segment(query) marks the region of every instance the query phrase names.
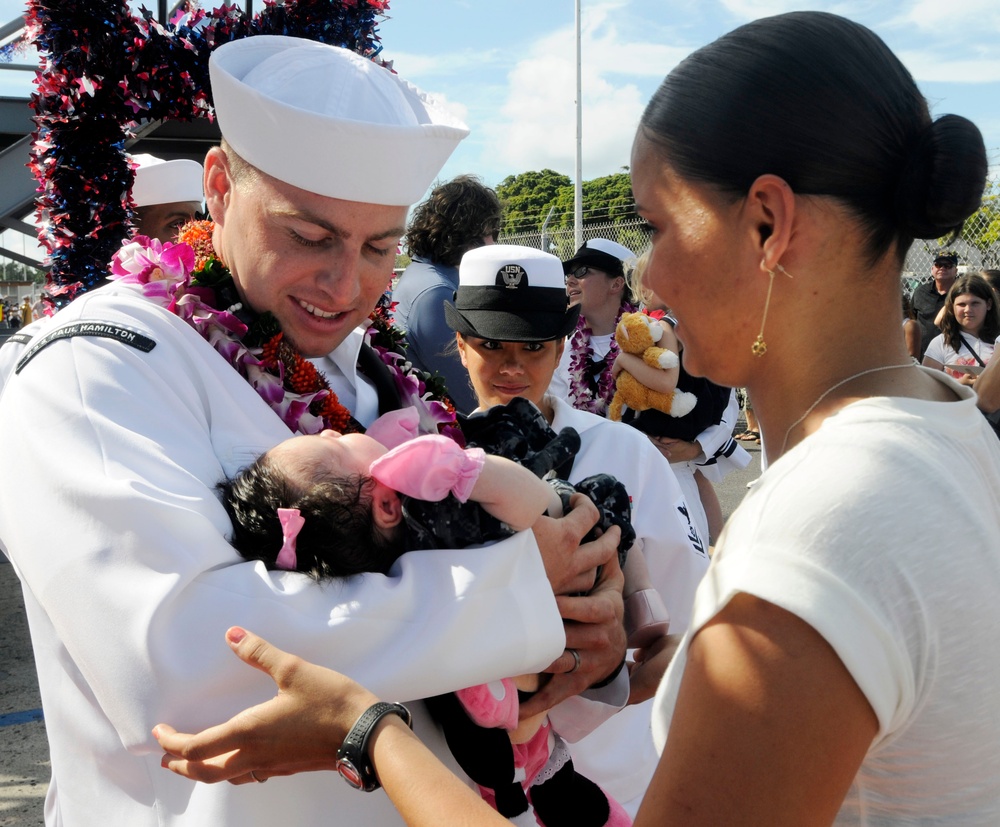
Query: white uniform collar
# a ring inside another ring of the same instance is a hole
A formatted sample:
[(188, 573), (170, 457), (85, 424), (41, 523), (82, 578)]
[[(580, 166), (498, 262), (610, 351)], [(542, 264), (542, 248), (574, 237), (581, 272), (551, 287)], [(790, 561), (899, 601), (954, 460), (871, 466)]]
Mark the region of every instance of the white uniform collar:
[(585, 432), (591, 428), (609, 421), (604, 417), (589, 412), (576, 409), (571, 406), (568, 401), (553, 394), (548, 394), (546, 398), (553, 409), (553, 418), (552, 427), (557, 433), (564, 427), (572, 427), (579, 433)]
[(358, 357), (370, 322), (366, 321), (361, 325), (354, 329), (338, 347), (325, 357), (318, 357), (310, 360), (325, 376), (341, 402), (361, 424), (367, 427), (378, 417), (378, 398), (373, 386), (363, 376), (359, 376), (357, 366)]

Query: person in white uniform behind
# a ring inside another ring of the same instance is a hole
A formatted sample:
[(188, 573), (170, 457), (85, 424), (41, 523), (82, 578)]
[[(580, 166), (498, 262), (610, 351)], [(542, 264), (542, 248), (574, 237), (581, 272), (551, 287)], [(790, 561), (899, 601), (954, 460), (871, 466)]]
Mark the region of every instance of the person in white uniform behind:
[[(618, 531), (575, 549), (597, 518), (596, 508), (574, 507), (567, 516), (484, 549), (412, 553), (387, 575), (371, 574), (322, 588), (301, 573), (275, 572), (241, 559), (227, 541), (231, 528), (214, 484), (289, 435), (288, 414), (297, 397), (281, 383), (262, 396), (228, 360), (246, 329), (235, 322), (208, 340), (199, 333), (202, 321), (241, 314), (244, 324), (280, 324), (284, 355), (314, 357), (355, 422), (366, 425), (378, 415), (379, 396), (357, 367), (366, 319), (387, 284), (409, 205), (419, 200), (467, 129), (398, 76), (350, 51), (292, 37), (254, 36), (218, 47), (210, 62), (216, 112), (224, 139), (205, 159), (204, 190), (215, 225), (207, 241), (232, 275), (233, 299), (190, 322), (178, 313), (209, 294), (187, 294), (178, 303), (156, 297), (176, 281), (160, 266), (76, 297), (23, 351), (0, 396), (0, 429), (20, 435), (7, 459), (25, 472), (0, 478), (0, 542), (21, 579), (49, 738), (52, 772), (45, 808), (46, 824), (69, 827), (287, 824), (299, 827), (399, 823), (398, 815), (383, 794), (367, 796), (313, 772), (250, 787), (202, 787), (163, 770), (151, 729), (162, 719), (199, 729), (271, 696), (270, 680), (247, 672), (221, 646), (222, 631), (234, 622), (250, 623), (311, 658), (358, 676), (392, 698), (417, 699), (506, 676), (550, 668), (555, 692), (571, 696), (614, 671), (625, 654), (620, 573), (612, 564), (590, 597), (561, 598), (563, 611), (593, 622), (564, 627), (553, 593), (581, 592), (594, 583), (596, 567), (613, 559)], [(331, 754), (327, 742), (300, 741), (300, 766), (321, 765)], [(447, 761), (448, 751), (415, 704), (415, 723)], [(126, 246), (115, 267), (135, 262)], [(250, 766), (243, 780), (266, 780)]]
[(204, 169), (199, 162), (188, 159), (165, 160), (149, 154), (131, 155), (131, 161), (137, 165), (131, 194), (136, 208), (135, 233), (165, 242), (175, 242), (178, 230), (186, 223), (194, 219), (203, 202), (202, 182)]

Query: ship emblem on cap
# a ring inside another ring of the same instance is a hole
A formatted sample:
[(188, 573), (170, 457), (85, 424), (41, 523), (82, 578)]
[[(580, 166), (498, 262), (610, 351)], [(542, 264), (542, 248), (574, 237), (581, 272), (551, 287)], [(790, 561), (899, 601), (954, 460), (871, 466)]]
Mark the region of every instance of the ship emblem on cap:
[(497, 277), (496, 281), (498, 286), (502, 284), (509, 289), (517, 289), (521, 284), (522, 280), (526, 279), (527, 275), (526, 271), (520, 264), (506, 264), (497, 273)]

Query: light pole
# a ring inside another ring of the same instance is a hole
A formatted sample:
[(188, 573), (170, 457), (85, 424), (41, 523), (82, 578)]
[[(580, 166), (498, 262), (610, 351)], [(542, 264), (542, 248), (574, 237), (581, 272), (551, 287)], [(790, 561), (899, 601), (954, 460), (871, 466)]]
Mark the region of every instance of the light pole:
[(581, 0), (575, 0), (576, 67), (576, 154), (574, 204), (574, 234), (575, 244), (574, 249), (578, 249), (582, 244), (582, 89), (581, 66)]

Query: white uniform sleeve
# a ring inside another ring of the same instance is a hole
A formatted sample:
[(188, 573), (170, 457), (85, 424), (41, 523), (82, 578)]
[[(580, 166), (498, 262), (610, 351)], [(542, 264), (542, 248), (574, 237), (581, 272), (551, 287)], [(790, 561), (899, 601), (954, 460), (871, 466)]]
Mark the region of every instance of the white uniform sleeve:
[(630, 692), (629, 674), (627, 667), (622, 667), (613, 680), (605, 686), (597, 689), (588, 689), (583, 693), (566, 699), (549, 710), (548, 716), (554, 730), (565, 740), (570, 743), (576, 743), (589, 734), (624, 708), (627, 704)]
[[(268, 572), (262, 564), (244, 562), (225, 540), (231, 528), (213, 489), (216, 482), (288, 433), (245, 382), (180, 321), (140, 307), (118, 317), (158, 341), (152, 352), (142, 353), (118, 342), (82, 337), (51, 343), (8, 384), (0, 408), (0, 430), (17, 435), (7, 455), (8, 467), (23, 470), (0, 478), (0, 534), (28, 594), (44, 613), (58, 643), (52, 658), (114, 725), (123, 744), (130, 749), (156, 750), (149, 729), (162, 720), (192, 731), (217, 722), (273, 693), (270, 681), (233, 657), (223, 641), (226, 627), (241, 624), (300, 656), (349, 674), (379, 695), (405, 701), (544, 667), (560, 654), (564, 644), (562, 626), (532, 535), (527, 531), (487, 549), (407, 554), (390, 576), (367, 575), (320, 585), (297, 573)], [(85, 313), (90, 295), (77, 300)]]
[(739, 405), (734, 391), (730, 391), (730, 396), (728, 404), (720, 421), (710, 426), (697, 436), (697, 440), (702, 448), (704, 458), (710, 458), (716, 455), (731, 440), (739, 412)]
[(686, 506), (680, 487), (668, 462), (644, 436), (638, 444), (642, 449), (629, 453), (636, 472), (630, 477), (621, 478), (632, 497), (632, 522), (638, 539), (632, 551), (641, 549), (647, 564), (653, 586), (658, 590), (670, 615), (670, 633), (681, 633), (688, 627), (696, 589), (707, 569), (709, 560), (695, 529), (686, 516)]

